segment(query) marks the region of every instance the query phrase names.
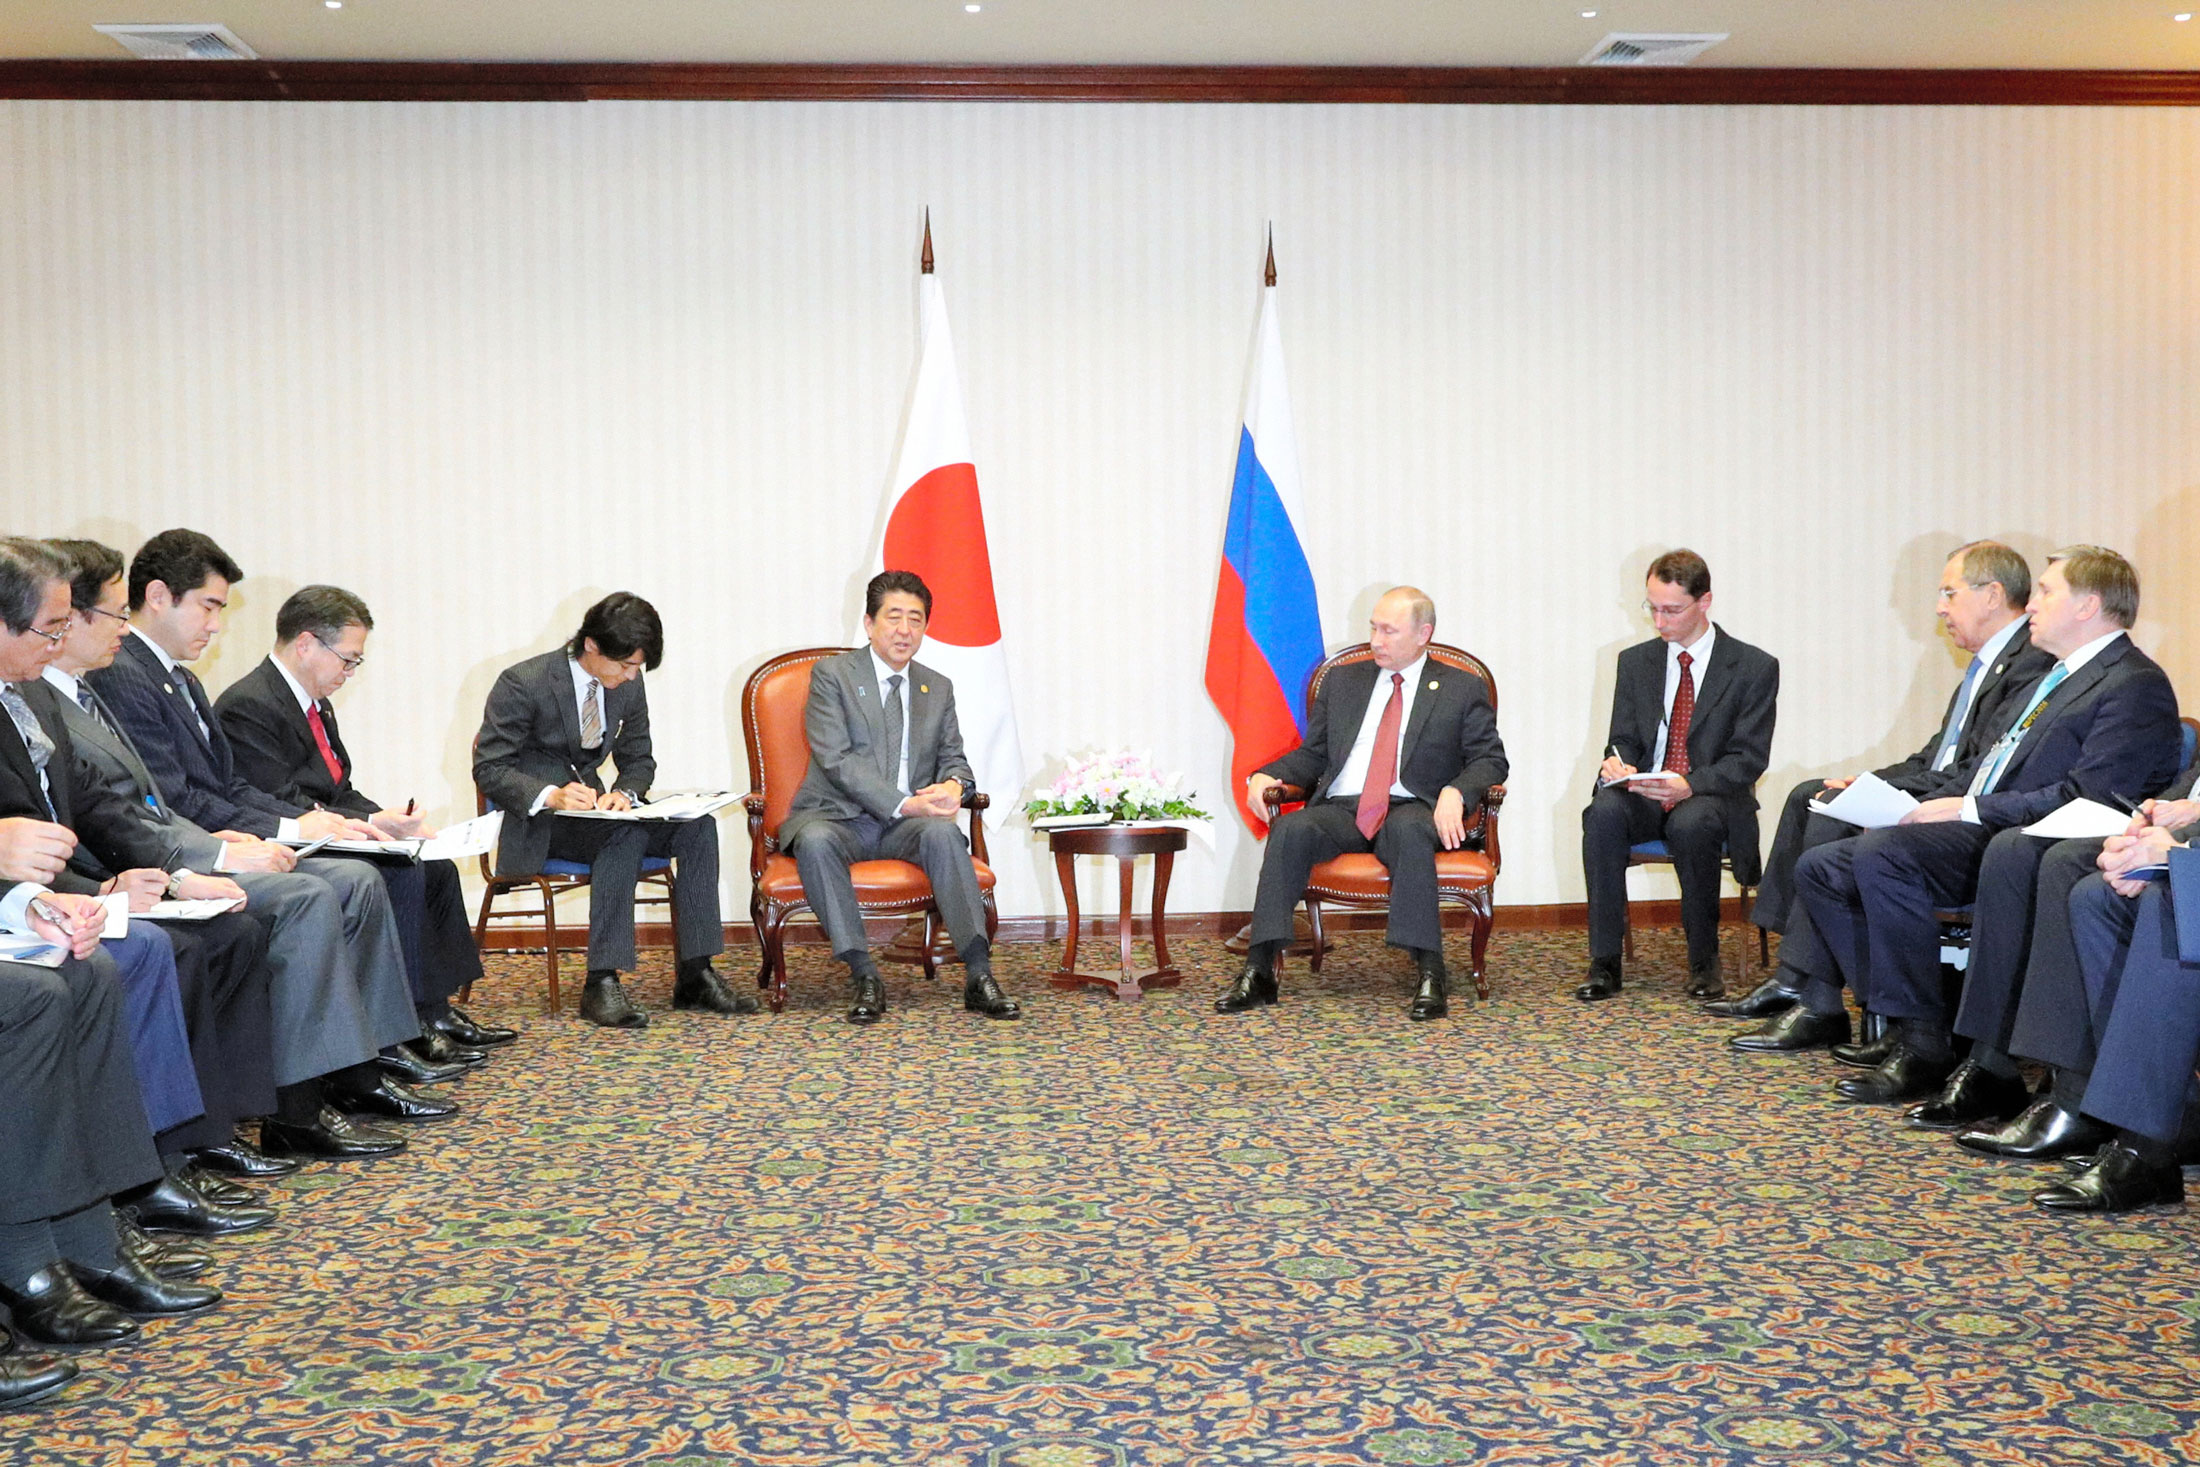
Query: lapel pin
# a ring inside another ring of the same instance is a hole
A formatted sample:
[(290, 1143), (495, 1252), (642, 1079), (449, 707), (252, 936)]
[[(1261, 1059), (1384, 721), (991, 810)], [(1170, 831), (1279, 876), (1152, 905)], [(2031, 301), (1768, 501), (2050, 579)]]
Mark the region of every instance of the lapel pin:
[(928, 685), (920, 684), (919, 689), (920, 693), (928, 693), (929, 689)]
[(1429, 690), (1437, 690), (1438, 686), (1437, 680), (1431, 679), (1427, 685)]
[(176, 691), (172, 684), (163, 683), (163, 691), (172, 694)]

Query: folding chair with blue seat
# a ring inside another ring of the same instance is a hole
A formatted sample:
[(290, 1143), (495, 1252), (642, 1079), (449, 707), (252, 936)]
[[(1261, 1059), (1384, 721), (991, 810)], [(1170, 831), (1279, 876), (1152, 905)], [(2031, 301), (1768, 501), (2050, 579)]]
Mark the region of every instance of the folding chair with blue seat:
[[(1656, 865), (1670, 865), (1674, 862), (1668, 844), (1662, 839), (1632, 845), (1629, 850), (1628, 868)], [(1623, 951), (1626, 961), (1631, 964), (1634, 958), (1634, 949), (1630, 902), (1627, 922), (1623, 930)], [(1737, 951), (1737, 980), (1745, 986), (1748, 973), (1746, 934)], [(1747, 922), (1755, 887), (1737, 882), (1742, 917)], [(1758, 931), (1761, 968), (1769, 968), (1769, 935), (1761, 926)], [(1722, 854), (1722, 869), (1732, 877), (1732, 859)]]

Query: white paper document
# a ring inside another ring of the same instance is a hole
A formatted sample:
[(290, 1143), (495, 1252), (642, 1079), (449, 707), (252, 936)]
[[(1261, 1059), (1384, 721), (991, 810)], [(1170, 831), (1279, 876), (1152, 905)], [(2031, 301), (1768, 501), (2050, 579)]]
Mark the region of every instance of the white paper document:
[(2053, 839), (2104, 838), (2125, 833), (2133, 818), (2131, 814), (2088, 799), (2081, 798), (2072, 800), (2023, 830), (2025, 835)]
[(1811, 810), (1865, 829), (1874, 829), (1896, 824), (1920, 803), (1915, 797), (1894, 787), (1873, 773), (1865, 772), (1830, 800), (1812, 801)]
[(740, 796), (726, 790), (682, 793), (670, 793), (627, 810), (608, 810), (560, 811), (556, 813), (570, 817), (622, 821), (677, 821), (711, 815), (738, 802)]
[(496, 810), (443, 829), (422, 842), (418, 853), (421, 860), (454, 860), (486, 853), (494, 849), (500, 840), (504, 812)]
[(1600, 781), (1600, 787), (1607, 786), (1646, 783), (1662, 783), (1685, 777), (1672, 771), (1639, 771), (1613, 779)]
[(20, 963), (50, 968), (58, 967), (68, 956), (66, 949), (39, 936), (0, 933), (0, 961)]
[(203, 921), (242, 906), (241, 900), (233, 898), (201, 898), (197, 899), (166, 899), (156, 902), (149, 911), (132, 914), (138, 918), (159, 921)]

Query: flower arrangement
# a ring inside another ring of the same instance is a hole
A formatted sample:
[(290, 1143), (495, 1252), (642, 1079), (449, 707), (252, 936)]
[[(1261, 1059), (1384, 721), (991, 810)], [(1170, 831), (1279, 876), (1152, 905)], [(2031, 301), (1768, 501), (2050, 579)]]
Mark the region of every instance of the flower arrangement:
[(1101, 815), (1112, 821), (1213, 819), (1181, 791), (1183, 775), (1158, 773), (1146, 752), (1124, 750), (1100, 753), (1089, 758), (1068, 757), (1062, 774), (1025, 804), (1025, 814), (1032, 819)]

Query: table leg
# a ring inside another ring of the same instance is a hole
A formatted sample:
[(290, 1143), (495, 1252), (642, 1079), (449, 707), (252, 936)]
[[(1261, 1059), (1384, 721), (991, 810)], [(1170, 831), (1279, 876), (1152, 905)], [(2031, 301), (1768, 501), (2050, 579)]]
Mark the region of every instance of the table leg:
[(1075, 857), (1067, 852), (1055, 855), (1058, 877), (1065, 901), (1067, 916), (1067, 928), (1064, 951), (1059, 971), (1063, 976), (1074, 976), (1081, 920), (1076, 887)]
[(1140, 996), (1142, 992), (1133, 960), (1133, 932), (1135, 919), (1133, 897), (1136, 857), (1131, 854), (1118, 857), (1120, 880), (1118, 918), (1121, 976), (1117, 984), (1118, 997), (1128, 998)]
[(1165, 932), (1165, 902), (1173, 867), (1173, 851), (1164, 850), (1156, 854), (1153, 878), (1152, 909), (1152, 928), (1156, 970), (1148, 976), (1148, 982), (1157, 986), (1174, 984), (1180, 976), (1169, 958)]

